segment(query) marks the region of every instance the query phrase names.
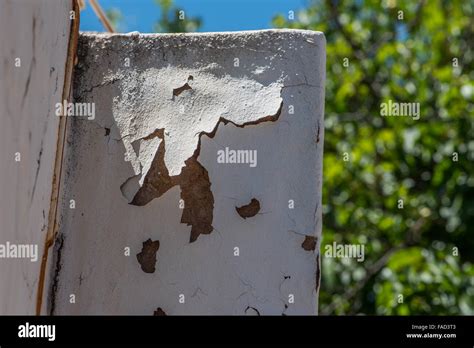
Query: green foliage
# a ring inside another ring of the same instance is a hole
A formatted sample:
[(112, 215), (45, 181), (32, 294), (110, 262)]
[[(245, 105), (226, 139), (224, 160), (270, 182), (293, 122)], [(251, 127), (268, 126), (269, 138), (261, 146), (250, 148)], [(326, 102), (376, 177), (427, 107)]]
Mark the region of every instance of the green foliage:
[(176, 33), (195, 32), (200, 28), (201, 24), (201, 18), (188, 18), (185, 13), (183, 9), (177, 8), (173, 6), (173, 0), (154, 0), (159, 6), (161, 10), (161, 17), (159, 21), (155, 24), (154, 28), (153, 28), (155, 32), (168, 33)]
[[(474, 52), (474, 5), (472, 1), (455, 0), (405, 1), (320, 1), (314, 0), (291, 21), (281, 14), (274, 19), (273, 26), (324, 31), (327, 41), (327, 78), (326, 85), (323, 204), (324, 212), (320, 314), (474, 314), (474, 138)], [(332, 259), (324, 257), (324, 246), (333, 243), (365, 244), (365, 261), (360, 263), (352, 259)], [(409, 117), (381, 117), (380, 112), (381, 103), (388, 101), (420, 103), (420, 120)], [(349, 161), (343, 161), (344, 152), (349, 153)], [(399, 200), (403, 200), (403, 208), (399, 208)], [(348, 67), (342, 65), (348, 57)], [(459, 161), (453, 161), (455, 151)]]

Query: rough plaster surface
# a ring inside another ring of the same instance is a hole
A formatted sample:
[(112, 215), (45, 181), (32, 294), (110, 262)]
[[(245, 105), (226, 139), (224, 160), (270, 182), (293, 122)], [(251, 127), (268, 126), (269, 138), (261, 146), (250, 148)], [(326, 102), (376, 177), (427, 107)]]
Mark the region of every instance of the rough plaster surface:
[[(0, 47), (1, 51), (0, 70), (0, 198), (0, 244), (10, 243), (28, 245), (32, 244), (38, 246), (38, 259), (35, 263), (27, 259), (0, 258), (0, 314), (34, 314), (39, 273), (48, 221), (59, 118), (55, 116), (54, 104), (61, 101), (70, 27), (69, 12), (72, 8), (72, 1), (61, 1), (52, 6), (46, 1), (0, 0)], [(18, 151), (22, 159), (17, 163), (14, 156)], [(15, 58), (20, 58), (20, 66), (15, 66)]]
[[(152, 314), (159, 310), (168, 315), (191, 314), (316, 314), (319, 283), (319, 245), (321, 230), (321, 195), (325, 61), (325, 39), (321, 33), (292, 30), (271, 30), (250, 32), (161, 35), (142, 35), (134, 33), (124, 35), (82, 34), (79, 43), (79, 63), (76, 69), (74, 88), (75, 102), (95, 103), (95, 120), (75, 117), (69, 123), (60, 223), (60, 234), (55, 253), (54, 282), (50, 295), (50, 311), (55, 314)], [(257, 150), (257, 165), (217, 162), (217, 152), (226, 148), (237, 150)], [(70, 199), (75, 200), (75, 209), (70, 208)], [(75, 294), (75, 303), (70, 303), (70, 294)]]

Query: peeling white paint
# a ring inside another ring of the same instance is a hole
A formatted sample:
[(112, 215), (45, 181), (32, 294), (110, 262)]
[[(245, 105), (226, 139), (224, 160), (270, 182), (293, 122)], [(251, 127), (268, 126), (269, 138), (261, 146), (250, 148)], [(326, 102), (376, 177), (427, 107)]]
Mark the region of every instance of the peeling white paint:
[[(226, 75), (221, 77), (215, 76), (220, 68), (214, 64), (202, 69), (182, 69), (168, 66), (160, 69), (151, 68), (139, 73), (135, 71), (127, 73), (122, 71), (110, 79), (119, 79), (121, 96), (114, 99), (113, 115), (126, 149), (126, 154), (130, 159), (136, 175), (141, 175), (139, 184), (142, 185), (159, 145), (159, 140), (143, 140), (159, 129), (164, 129), (165, 155), (164, 161), (171, 177), (180, 174), (185, 161), (192, 157), (198, 146), (200, 135), (214, 130), (221, 118), (239, 125), (257, 121), (262, 118), (275, 115), (279, 110), (282, 100), (280, 96), (282, 83), (277, 81), (266, 86), (247, 77), (236, 78)], [(191, 87), (177, 96), (173, 96), (173, 90), (180, 87), (186, 83)], [(140, 145), (138, 154), (131, 145), (136, 141)], [(193, 80), (187, 80), (191, 75)]]
[[(71, 122), (66, 157), (67, 174), (63, 179), (61, 220), (63, 243), (58, 287), (54, 294), (55, 314), (153, 314), (159, 307), (169, 315), (192, 314), (257, 314), (268, 315), (317, 314), (317, 261), (321, 232), (321, 197), (325, 58), (325, 42), (322, 33), (294, 30), (272, 30), (268, 31), (175, 35), (83, 35), (80, 41), (80, 57), (76, 72), (75, 97), (79, 102), (96, 102), (96, 120), (75, 119)], [(176, 176), (187, 171), (186, 160), (193, 157), (200, 141), (200, 151), (197, 160), (207, 171), (213, 198), (213, 231), (190, 243), (190, 226), (181, 222), (184, 211), (180, 205), (182, 188), (175, 185), (155, 199), (140, 207), (129, 204), (137, 189), (153, 172), (151, 163), (164, 140), (164, 162), (170, 174)], [(258, 164), (255, 168), (244, 164), (218, 164), (217, 152), (227, 148), (258, 150)], [(154, 273), (143, 273), (136, 257), (147, 239), (160, 242)], [(247, 204), (254, 198), (259, 201), (260, 209), (256, 215), (243, 219), (235, 209)], [(318, 239), (314, 250), (306, 250), (301, 246), (307, 235)], [(77, 201), (76, 210), (66, 208), (71, 196)], [(73, 307), (67, 300), (70, 293), (76, 294), (76, 302)], [(124, 68), (122, 63), (129, 56), (132, 66)], [(278, 115), (278, 120), (268, 123), (266, 117)], [(288, 114), (288, 105), (294, 105), (295, 114)], [(110, 135), (104, 137), (104, 127), (111, 128)], [(126, 247), (131, 248), (131, 256), (123, 255)], [(236, 68), (233, 63), (237, 56), (240, 63)], [(294, 208), (289, 208), (289, 199), (294, 201)], [(214, 137), (206, 136), (217, 128)], [(163, 140), (158, 135), (157, 130), (163, 131)], [(124, 161), (124, 151), (131, 160)], [(218, 122), (222, 118), (233, 123)]]

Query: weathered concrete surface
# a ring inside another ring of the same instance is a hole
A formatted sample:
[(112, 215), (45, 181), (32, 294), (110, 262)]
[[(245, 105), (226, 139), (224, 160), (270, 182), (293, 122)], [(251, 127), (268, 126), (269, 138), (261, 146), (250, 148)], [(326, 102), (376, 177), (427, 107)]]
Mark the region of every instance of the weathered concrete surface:
[[(50, 309), (53, 314), (152, 314), (158, 311), (168, 315), (191, 314), (316, 314), (319, 283), (319, 245), (321, 229), (321, 192), (325, 58), (325, 39), (321, 33), (291, 30), (271, 30), (251, 32), (169, 35), (113, 35), (83, 34), (79, 43), (79, 63), (76, 70), (74, 92), (76, 103), (95, 103), (95, 120), (77, 117), (71, 119), (65, 158), (59, 240), (53, 274), (55, 281), (51, 290)], [(246, 158), (248, 163), (221, 163), (220, 151), (231, 150), (257, 150), (256, 159)]]
[(35, 258), (22, 258), (0, 257), (0, 314), (34, 314), (41, 261), (47, 228), (53, 177), (53, 171), (58, 133), (59, 118), (55, 116), (54, 104), (61, 101), (64, 82), (65, 67), (71, 23), (68, 12), (72, 9), (72, 1), (49, 2), (45, 1), (9, 0), (0, 0), (0, 47), (1, 51), (0, 72), (0, 198), (0, 246), (11, 245), (36, 246), (37, 254)]

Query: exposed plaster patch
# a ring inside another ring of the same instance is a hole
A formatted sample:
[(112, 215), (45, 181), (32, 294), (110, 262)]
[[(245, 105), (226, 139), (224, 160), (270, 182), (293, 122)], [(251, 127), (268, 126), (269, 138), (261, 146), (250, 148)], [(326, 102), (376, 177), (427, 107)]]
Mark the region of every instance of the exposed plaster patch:
[(302, 246), (303, 249), (307, 251), (314, 251), (316, 247), (317, 243), (317, 238), (313, 236), (305, 236), (305, 238), (301, 246)]
[(146, 273), (155, 273), (156, 255), (160, 245), (159, 241), (153, 241), (149, 239), (143, 243), (142, 251), (137, 255), (137, 259), (141, 266), (142, 270)]
[(153, 315), (156, 316), (167, 316), (166, 312), (160, 307), (159, 307), (154, 311)]
[(260, 210), (260, 204), (258, 200), (254, 198), (252, 198), (251, 202), (248, 204), (240, 207), (236, 207), (236, 210), (239, 215), (244, 219), (255, 216)]
[(211, 189), (211, 185), (207, 170), (193, 157), (186, 161), (186, 165), (179, 177), (178, 182), (181, 188), (181, 198), (184, 200), (185, 204), (181, 219), (181, 223), (185, 223), (192, 226), (190, 238), (190, 242), (194, 242), (200, 234), (210, 234), (213, 230), (212, 222), (213, 218), (214, 198)]
[(188, 82), (187, 82), (182, 86), (178, 88), (173, 89), (173, 96), (179, 96), (183, 91), (188, 90), (193, 88), (189, 85), (189, 82), (193, 80), (193, 76), (191, 74), (188, 78)]

